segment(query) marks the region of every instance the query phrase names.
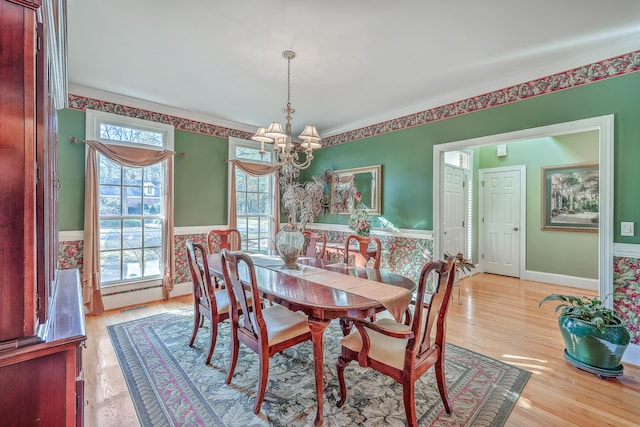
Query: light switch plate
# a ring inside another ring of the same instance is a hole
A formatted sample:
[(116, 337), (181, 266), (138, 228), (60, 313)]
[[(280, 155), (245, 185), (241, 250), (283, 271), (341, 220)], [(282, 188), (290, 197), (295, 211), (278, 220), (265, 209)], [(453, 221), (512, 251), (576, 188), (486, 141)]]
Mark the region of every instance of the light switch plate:
[(634, 223), (632, 222), (621, 222), (621, 236), (634, 236)]
[(497, 146), (497, 156), (499, 157), (506, 156), (507, 154), (507, 148), (506, 144), (501, 144)]

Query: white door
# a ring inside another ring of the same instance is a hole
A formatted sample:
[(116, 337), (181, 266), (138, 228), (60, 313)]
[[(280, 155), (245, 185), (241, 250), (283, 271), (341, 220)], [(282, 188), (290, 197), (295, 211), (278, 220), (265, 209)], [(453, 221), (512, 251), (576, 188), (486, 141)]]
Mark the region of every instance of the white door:
[(521, 180), (521, 169), (481, 170), (482, 200), (483, 204), (482, 213), (483, 242), (482, 253), (483, 266), (484, 272), (515, 277), (520, 277), (520, 242), (522, 230), (521, 217), (521, 199), (522, 195)]
[(466, 198), (465, 171), (464, 169), (448, 165), (444, 165), (444, 189), (443, 212), (443, 248), (446, 253), (454, 255), (459, 252), (466, 256), (466, 240), (465, 236)]

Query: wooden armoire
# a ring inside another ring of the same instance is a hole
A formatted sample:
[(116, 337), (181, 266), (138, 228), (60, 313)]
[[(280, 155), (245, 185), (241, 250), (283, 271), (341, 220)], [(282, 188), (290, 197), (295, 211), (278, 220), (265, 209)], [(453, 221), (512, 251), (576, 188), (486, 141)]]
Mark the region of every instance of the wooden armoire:
[(57, 173), (57, 111), (66, 100), (66, 0), (0, 0), (0, 426), (70, 426), (83, 424), (82, 346), (85, 340), (84, 316), (78, 270), (57, 271), (56, 267), (58, 255), (57, 198), (59, 183)]

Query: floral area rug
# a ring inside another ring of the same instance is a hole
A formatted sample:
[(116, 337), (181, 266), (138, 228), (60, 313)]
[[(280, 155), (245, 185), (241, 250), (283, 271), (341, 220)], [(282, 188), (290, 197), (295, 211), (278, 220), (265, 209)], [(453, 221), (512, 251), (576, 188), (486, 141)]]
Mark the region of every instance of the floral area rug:
[[(107, 327), (142, 426), (309, 426), (313, 424), (316, 410), (316, 402), (312, 347), (308, 341), (274, 356), (270, 360), (269, 380), (260, 414), (256, 415), (252, 411), (258, 379), (258, 356), (241, 344), (238, 363), (231, 385), (224, 384), (230, 357), (230, 327), (228, 322), (221, 323), (211, 366), (204, 365), (209, 334), (208, 320), (198, 334), (194, 348), (188, 346), (192, 325), (192, 311), (179, 311), (140, 319)], [(451, 344), (447, 344), (445, 370), (450, 399), (453, 406), (453, 415), (446, 415), (439, 395), (433, 370), (426, 373), (416, 383), (416, 408), (420, 426), (503, 426), (529, 376), (529, 372)], [(406, 426), (401, 385), (374, 370), (361, 368), (354, 361), (344, 370), (349, 396), (342, 409), (335, 406), (339, 390), (335, 365), (340, 349), (339, 340), (342, 335), (337, 322), (331, 322), (325, 333), (325, 381), (324, 426)]]

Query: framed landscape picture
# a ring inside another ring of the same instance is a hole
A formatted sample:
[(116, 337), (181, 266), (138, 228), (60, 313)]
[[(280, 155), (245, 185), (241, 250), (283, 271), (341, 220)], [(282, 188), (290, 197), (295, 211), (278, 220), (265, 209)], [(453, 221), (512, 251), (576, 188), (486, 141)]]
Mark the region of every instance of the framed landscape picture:
[(543, 207), (542, 230), (578, 231), (597, 232), (599, 225), (599, 163), (583, 163), (571, 165), (542, 167)]

